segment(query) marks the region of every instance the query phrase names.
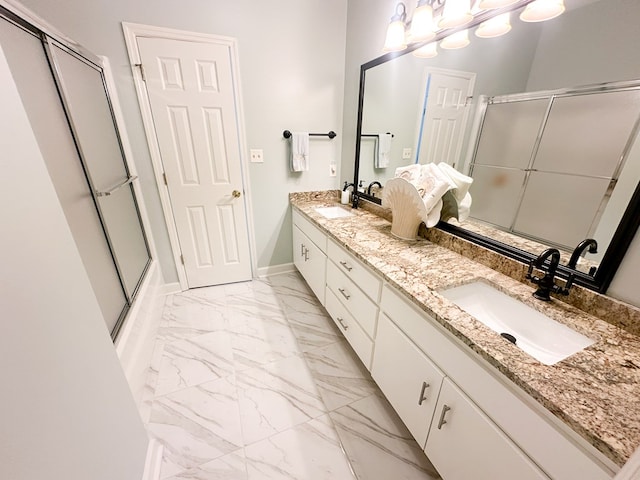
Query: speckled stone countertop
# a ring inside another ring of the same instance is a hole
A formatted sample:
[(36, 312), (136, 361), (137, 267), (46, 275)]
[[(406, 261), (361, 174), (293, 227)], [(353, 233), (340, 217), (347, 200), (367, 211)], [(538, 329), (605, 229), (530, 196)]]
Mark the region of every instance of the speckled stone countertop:
[[(389, 221), (362, 209), (352, 210), (354, 216), (328, 219), (316, 212), (315, 207), (337, 205), (337, 191), (290, 193), (291, 204), (320, 228), (378, 273), (389, 283), (463, 342), (616, 464), (622, 466), (640, 443), (640, 338), (624, 329), (595, 317), (573, 306), (555, 299), (548, 303), (532, 298), (533, 286), (523, 283), (425, 239), (404, 242), (391, 235)], [(596, 341), (593, 345), (552, 366), (542, 364), (496, 334), (438, 293), (441, 289), (467, 283), (479, 279), (489, 282), (510, 295)], [(640, 312), (632, 306), (634, 313)]]

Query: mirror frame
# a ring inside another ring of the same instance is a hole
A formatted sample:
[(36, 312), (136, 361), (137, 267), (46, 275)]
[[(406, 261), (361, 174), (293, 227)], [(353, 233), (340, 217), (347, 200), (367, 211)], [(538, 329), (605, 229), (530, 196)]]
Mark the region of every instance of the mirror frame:
[[(575, 275), (574, 283), (602, 294), (606, 292), (640, 226), (640, 182), (637, 186), (594, 276), (560, 265), (556, 275), (566, 280), (570, 274)], [(366, 72), (370, 69), (410, 53), (428, 43), (435, 42), (460, 30), (473, 28), (488, 19), (500, 14), (517, 10), (525, 6), (535, 0), (522, 0), (510, 6), (480, 13), (468, 24), (457, 28), (439, 32), (433, 40), (409, 45), (404, 51), (388, 53), (361, 65), (360, 69), (355, 154), (352, 207), (357, 209), (361, 199), (381, 205), (381, 199), (357, 190), (360, 161), (360, 142), (362, 128)], [(527, 265), (537, 258), (537, 254), (529, 252), (451, 224), (441, 221), (434, 227), (453, 235)]]

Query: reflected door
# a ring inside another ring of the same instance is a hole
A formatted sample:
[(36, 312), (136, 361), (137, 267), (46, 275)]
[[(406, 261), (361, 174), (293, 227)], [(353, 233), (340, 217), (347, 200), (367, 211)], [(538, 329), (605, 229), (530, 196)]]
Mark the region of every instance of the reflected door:
[(248, 280), (252, 277), (245, 205), (242, 195), (243, 190), (237, 122), (236, 99), (233, 84), (229, 46), (155, 38), (138, 38), (138, 45), (160, 151), (189, 288)]
[(472, 95), (475, 77), (473, 73), (439, 70), (435, 70), (427, 73), (424, 104), (425, 108), (418, 148), (418, 163), (424, 164), (433, 162), (437, 163), (444, 162), (455, 168), (459, 160), (462, 147), (466, 121), (468, 116), (467, 97)]

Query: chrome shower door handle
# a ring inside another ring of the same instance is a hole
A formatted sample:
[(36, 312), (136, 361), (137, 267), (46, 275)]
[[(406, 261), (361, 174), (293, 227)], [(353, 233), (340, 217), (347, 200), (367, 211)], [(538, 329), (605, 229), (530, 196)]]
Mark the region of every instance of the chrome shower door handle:
[(96, 197), (110, 196), (111, 195), (116, 191), (131, 183), (139, 177), (135, 176), (128, 176), (124, 181), (117, 185), (105, 191), (96, 191), (95, 193)]

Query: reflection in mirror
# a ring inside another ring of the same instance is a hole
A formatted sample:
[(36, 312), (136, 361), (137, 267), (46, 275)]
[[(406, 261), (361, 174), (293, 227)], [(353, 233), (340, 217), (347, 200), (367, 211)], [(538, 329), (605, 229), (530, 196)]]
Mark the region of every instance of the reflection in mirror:
[[(471, 218), (458, 226), (466, 230), (536, 254), (548, 246), (561, 248), (565, 265), (579, 241), (589, 237), (598, 240), (597, 254), (585, 249), (577, 267), (584, 274), (593, 274), (605, 254), (640, 180), (640, 142), (636, 141), (640, 109), (640, 63), (636, 60), (640, 34), (634, 20), (640, 17), (640, 3), (623, 0), (566, 0), (567, 11), (560, 17), (545, 23), (522, 23), (515, 12), (511, 15), (512, 31), (498, 38), (479, 38), (472, 34), (470, 46), (457, 50), (442, 50), (435, 58), (426, 59), (407, 54), (365, 69), (361, 129), (359, 162), (356, 178), (365, 186), (393, 178), (396, 168), (413, 163), (444, 162), (473, 177)], [(394, 137), (381, 149), (380, 134), (392, 132)], [(383, 194), (374, 188), (373, 195), (378, 199)]]

